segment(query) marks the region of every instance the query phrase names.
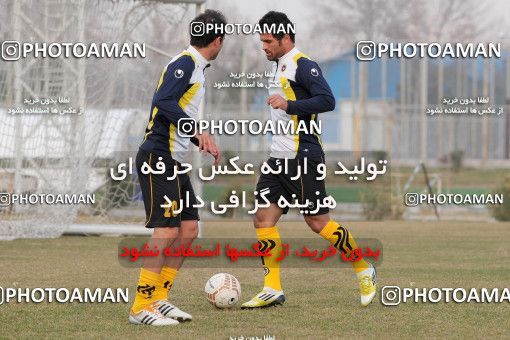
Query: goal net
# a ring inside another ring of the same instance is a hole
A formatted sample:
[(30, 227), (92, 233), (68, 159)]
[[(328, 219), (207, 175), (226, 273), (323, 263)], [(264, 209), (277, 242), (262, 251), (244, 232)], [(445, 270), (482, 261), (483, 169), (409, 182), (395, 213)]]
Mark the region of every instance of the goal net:
[[(0, 205), (0, 239), (11, 239), (25, 237), (57, 237), (72, 224), (87, 221), (107, 224), (114, 217), (117, 209), (142, 208), (135, 184), (136, 178), (130, 177), (121, 182), (111, 181), (109, 168), (133, 155), (140, 142), (156, 80), (169, 57), (186, 46), (188, 37), (187, 23), (196, 13), (198, 5), (205, 1), (61, 0), (3, 0), (0, 15), (0, 38), (4, 41), (36, 43), (71, 42), (90, 43), (145, 43), (146, 58), (25, 58), (0, 63), (0, 191), (2, 198)], [(95, 203), (87, 205), (46, 204), (7, 204), (7, 196), (13, 199), (13, 194), (23, 195), (54, 194), (94, 194)]]

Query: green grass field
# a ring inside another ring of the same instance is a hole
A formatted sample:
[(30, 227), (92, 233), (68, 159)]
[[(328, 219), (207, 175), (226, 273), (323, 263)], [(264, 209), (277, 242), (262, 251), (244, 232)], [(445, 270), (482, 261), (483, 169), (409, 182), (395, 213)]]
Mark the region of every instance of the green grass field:
[[(443, 192), (455, 194), (488, 194), (504, 182), (502, 181), (509, 175), (509, 169), (482, 169), (464, 168), (457, 173), (447, 168), (428, 168), (429, 175), (440, 174), (442, 181), (442, 188)], [(368, 187), (362, 183), (349, 181), (346, 177), (330, 175), (326, 181), (328, 194), (332, 195), (337, 202), (342, 203), (356, 203), (360, 202), (360, 191)], [(227, 190), (231, 187), (231, 183), (209, 183), (203, 187), (203, 194), (206, 201), (221, 201), (225, 197)], [(419, 173), (414, 180), (413, 185), (409, 188), (408, 192), (421, 192), (426, 186), (423, 174)], [(392, 170), (401, 174), (400, 179), (400, 187), (402, 187), (413, 171), (413, 168), (407, 167), (403, 167)], [(238, 185), (247, 192), (254, 190), (255, 183)], [(393, 188), (398, 178), (392, 178)]]
[[(318, 269), (284, 268), (282, 272), (287, 301), (284, 306), (264, 310), (246, 311), (235, 308), (231, 310), (216, 310), (206, 301), (203, 290), (206, 280), (216, 272), (227, 271), (238, 277), (243, 289), (243, 301), (259, 291), (263, 281), (261, 269), (252, 268), (199, 269), (193, 268), (180, 272), (171, 292), (172, 302), (194, 315), (194, 321), (174, 327), (158, 328), (130, 325), (127, 320), (129, 304), (5, 304), (0, 306), (0, 338), (120, 338), (223, 339), (272, 335), (277, 338), (414, 338), (419, 337), (446, 338), (471, 338), (508, 337), (510, 329), (509, 304), (458, 304), (454, 303), (416, 304), (409, 303), (394, 307), (382, 306), (379, 295), (367, 309), (360, 307), (357, 282), (351, 269)], [(403, 287), (501, 287), (510, 287), (510, 223), (420, 222), (401, 221), (397, 222), (355, 222), (346, 224), (356, 237), (376, 237), (384, 245), (384, 260), (378, 271), (379, 286), (396, 285)], [(0, 243), (0, 287), (128, 287), (133, 293), (139, 270), (120, 266), (117, 257), (117, 247), (121, 237), (62, 237), (58, 239), (27, 239)], [(254, 233), (249, 222), (204, 222), (204, 236), (252, 236)], [(303, 222), (287, 222), (280, 225), (282, 237), (315, 237)]]

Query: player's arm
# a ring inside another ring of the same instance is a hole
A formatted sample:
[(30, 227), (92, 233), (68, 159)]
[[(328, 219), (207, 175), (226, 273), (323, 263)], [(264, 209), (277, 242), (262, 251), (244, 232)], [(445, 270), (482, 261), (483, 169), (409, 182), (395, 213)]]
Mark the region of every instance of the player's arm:
[[(189, 83), (195, 66), (193, 59), (189, 56), (182, 56), (169, 65), (168, 65), (161, 84), (157, 90), (153, 100), (153, 105), (157, 107), (158, 113), (163, 115), (165, 119), (179, 128), (178, 120), (182, 119), (192, 119), (189, 115), (185, 113), (178, 103), (180, 99), (189, 87)], [(194, 134), (195, 131), (190, 132), (186, 130), (185, 134)]]
[[(180, 99), (189, 87), (189, 83), (195, 66), (193, 59), (189, 56), (182, 56), (168, 66), (161, 84), (158, 88), (153, 100), (153, 104), (158, 108), (158, 113), (160, 113), (172, 124), (179, 128), (178, 120), (182, 119), (191, 119), (191, 117), (182, 110), (178, 103)], [(219, 162), (221, 155), (217, 147), (212, 138), (209, 134), (203, 133), (191, 138), (191, 142), (198, 146), (200, 151), (208, 152), (214, 156), (216, 162)], [(195, 135), (197, 131), (186, 131), (185, 134), (191, 135)]]
[[(286, 103), (275, 103), (280, 108), (284, 110), (289, 114), (301, 116), (302, 115), (307, 115), (333, 111), (335, 107), (335, 99), (327, 82), (323, 77), (322, 72), (317, 63), (306, 58), (300, 58), (298, 61), (298, 67), (296, 71), (296, 82), (305, 87), (310, 94), (310, 98), (306, 99), (292, 101), (287, 99)], [(282, 100), (275, 97), (275, 101)]]

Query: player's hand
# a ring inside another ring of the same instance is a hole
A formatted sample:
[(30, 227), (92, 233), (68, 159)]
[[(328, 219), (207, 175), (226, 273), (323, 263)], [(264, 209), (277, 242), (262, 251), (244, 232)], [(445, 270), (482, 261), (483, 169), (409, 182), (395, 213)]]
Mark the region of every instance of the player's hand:
[(215, 144), (211, 136), (207, 133), (203, 133), (201, 134), (197, 134), (196, 137), (198, 141), (198, 144), (199, 152), (205, 153), (204, 154), (209, 152), (211, 147), (211, 144)]
[(212, 137), (212, 136), (207, 133), (197, 134), (196, 136), (198, 143), (199, 152), (203, 152), (204, 154), (209, 153), (215, 158), (215, 165), (217, 165), (221, 159), (221, 153), (219, 149), (215, 143)]
[(286, 111), (288, 107), (288, 103), (286, 99), (285, 99), (281, 96), (277, 94), (274, 94), (268, 97), (267, 104), (269, 105), (274, 109), (281, 109), (285, 111)]
[(221, 159), (221, 152), (213, 140), (213, 142), (211, 146), (211, 150), (210, 148), (209, 153), (213, 156), (215, 160), (214, 165), (218, 165), (220, 163)]

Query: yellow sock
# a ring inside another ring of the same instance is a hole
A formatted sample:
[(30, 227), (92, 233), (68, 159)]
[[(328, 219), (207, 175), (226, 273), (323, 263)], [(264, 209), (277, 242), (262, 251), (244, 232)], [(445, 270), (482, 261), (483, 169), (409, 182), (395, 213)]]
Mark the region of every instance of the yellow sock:
[[(320, 235), (327, 240), (338, 250), (342, 252), (347, 256), (349, 256), (351, 252), (359, 248), (351, 233), (345, 228), (341, 226), (331, 219), (321, 231)], [(358, 260), (360, 261), (351, 261), (356, 273), (358, 273), (368, 268), (369, 264), (363, 259)]]
[(278, 230), (276, 226), (268, 228), (256, 228), (257, 238), (258, 236), (260, 250), (263, 251), (270, 248), (271, 256), (262, 257), (262, 262), (263, 262), (265, 278), (264, 279), (264, 285), (278, 291), (282, 290), (280, 279), (280, 262), (275, 260), (280, 257), (282, 249), (281, 239)]
[(147, 306), (156, 300), (156, 287), (158, 283), (160, 274), (148, 270), (141, 267), (140, 275), (135, 298), (132, 310), (134, 313), (138, 313), (142, 310)]
[(175, 278), (178, 272), (178, 269), (173, 268), (166, 266), (164, 266), (161, 271), (159, 278), (158, 284), (156, 290), (157, 300), (165, 300), (168, 298), (168, 294), (173, 284)]

